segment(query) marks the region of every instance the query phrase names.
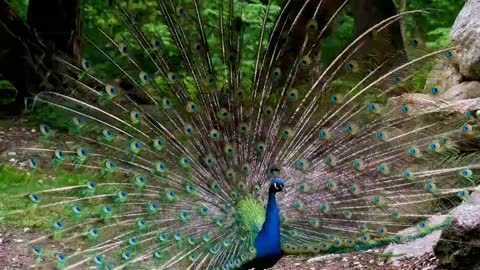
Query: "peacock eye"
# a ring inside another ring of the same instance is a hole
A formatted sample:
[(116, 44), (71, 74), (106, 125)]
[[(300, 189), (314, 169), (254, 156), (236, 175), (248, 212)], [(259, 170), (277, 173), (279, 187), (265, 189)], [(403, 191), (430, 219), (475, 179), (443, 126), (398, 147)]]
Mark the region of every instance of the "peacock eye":
[(465, 133), (468, 133), (472, 131), (473, 129), (471, 125), (467, 124), (466, 124), (462, 126), (461, 131)]
[(103, 263), (103, 258), (100, 256), (96, 256), (95, 255), (94, 260), (97, 264), (99, 264)]
[(280, 78), (282, 74), (280, 68), (278, 68), (278, 67), (274, 69), (271, 75), (272, 77), (272, 79), (276, 80), (280, 79)]
[(262, 143), (258, 144), (256, 148), (258, 153), (264, 153), (266, 150), (266, 145)]
[(178, 80), (178, 75), (176, 73), (172, 72), (168, 72), (167, 76), (169, 80), (173, 83), (176, 83)]
[(141, 114), (137, 111), (132, 111), (130, 114), (131, 119), (133, 123), (136, 123), (141, 120)]
[(214, 78), (210, 78), (208, 81), (209, 85), (211, 86), (215, 86), (216, 84), (216, 80)]
[(28, 161), (28, 165), (29, 165), (31, 169), (36, 169), (38, 165), (37, 161), (33, 159), (29, 159)]
[(300, 67), (304, 68), (308, 68), (310, 65), (312, 61), (310, 57), (308, 56), (303, 56), (300, 60), (299, 62), (300, 66)]
[(156, 48), (160, 48), (162, 44), (161, 43), (159, 40), (154, 39), (153, 41), (152, 39), (152, 45)]
[(81, 148), (77, 148), (76, 152), (78, 157), (83, 158), (87, 156), (88, 154), (88, 153), (87, 149), (80, 147)]
[(61, 160), (65, 159), (65, 153), (63, 151), (57, 150), (55, 152), (55, 157), (57, 160)]
[(328, 130), (324, 130), (326, 129), (322, 130), (321, 130), (319, 134), (320, 138), (323, 139), (327, 139), (329, 138), (329, 134)]
[(307, 22), (306, 27), (307, 31), (309, 32), (313, 32), (317, 31), (318, 27), (318, 24), (316, 20), (315, 19), (311, 19)]
[(419, 44), (418, 40), (414, 39), (411, 41), (411, 43), (412, 47), (417, 48)]
[(398, 85), (401, 81), (400, 77), (398, 76), (394, 76), (393, 81), (394, 85)]
[(287, 94), (288, 95), (288, 99), (291, 101), (296, 101), (298, 97), (298, 90), (292, 88), (292, 89), (289, 90)]
[(85, 71), (89, 70), (91, 66), (90, 62), (86, 59), (83, 58), (81, 61), (82, 67)]
[(192, 126), (189, 124), (187, 124), (184, 128), (184, 132), (185, 132), (187, 136), (192, 136), (194, 133), (195, 132), (193, 126)]
[(185, 157), (180, 157), (179, 162), (180, 165), (185, 168), (190, 166), (191, 162), (189, 158)]
[(119, 43), (118, 48), (119, 52), (123, 54), (129, 53), (128, 52), (128, 47), (123, 43)]
[(62, 222), (58, 221), (57, 220), (54, 224), (54, 226), (58, 229), (62, 229), (64, 226)]
[(132, 255), (128, 252), (123, 252), (122, 254), (122, 258), (126, 260), (130, 260), (131, 256)]
[(178, 6), (177, 8), (176, 6), (176, 11), (177, 15), (181, 17), (184, 16), (185, 16), (185, 10), (182, 6)]
[(36, 203), (40, 202), (40, 197), (39, 195), (34, 193), (35, 194), (31, 194), (29, 195), (29, 199), (30, 199), (32, 203)]

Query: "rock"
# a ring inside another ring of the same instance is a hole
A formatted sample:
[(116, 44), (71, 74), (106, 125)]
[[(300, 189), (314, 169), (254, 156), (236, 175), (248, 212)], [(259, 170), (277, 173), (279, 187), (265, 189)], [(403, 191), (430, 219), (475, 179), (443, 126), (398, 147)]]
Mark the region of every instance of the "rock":
[[(407, 257), (420, 257), (426, 254), (433, 253), (433, 249), (439, 241), (441, 237), (442, 231), (438, 230), (422, 238), (416, 239), (412, 241), (406, 243), (400, 244), (391, 244), (382, 252), (391, 254), (396, 256), (387, 259), (394, 265), (399, 265), (400, 261), (401, 260)], [(433, 227), (438, 226), (444, 223), (447, 219), (447, 215), (432, 215), (426, 222), (429, 227)], [(410, 227), (398, 232), (398, 235), (406, 236), (415, 235), (419, 232), (417, 227)]]
[(396, 256), (394, 257), (389, 257), (389, 261), (393, 263), (393, 265), (398, 265), (400, 259), (407, 257), (419, 257), (427, 253), (433, 252), (433, 249), (440, 239), (442, 231), (436, 231), (427, 236), (411, 241), (404, 244), (391, 244), (385, 249), (384, 253), (389, 253)]
[(480, 80), (480, 0), (468, 0), (463, 8), (457, 17), (456, 21), (452, 27), (451, 36), (450, 38), (452, 43), (459, 46), (460, 48), (456, 57), (456, 63), (458, 61), (460, 73), (466, 78), (470, 80)]
[(461, 75), (457, 64), (451, 61), (444, 61), (435, 65), (431, 73), (426, 82), (425, 87), (424, 93), (432, 95), (432, 88), (435, 87), (441, 91), (439, 92), (443, 92), (461, 83), (462, 81), (462, 75)]
[(460, 206), (452, 210), (449, 214), (453, 216), (454, 220), (453, 224), (442, 232), (442, 240), (435, 246), (434, 251), (442, 266), (451, 269), (461, 269), (480, 270), (480, 194), (474, 191), (467, 200)]
[(441, 98), (448, 101), (457, 101), (466, 99), (470, 99), (480, 97), (480, 82), (474, 81), (470, 81), (468, 82), (464, 82), (459, 84), (452, 87), (446, 91), (440, 94), (440, 98)]
[(10, 156), (15, 156), (18, 154), (15, 152), (8, 152), (7, 155)]

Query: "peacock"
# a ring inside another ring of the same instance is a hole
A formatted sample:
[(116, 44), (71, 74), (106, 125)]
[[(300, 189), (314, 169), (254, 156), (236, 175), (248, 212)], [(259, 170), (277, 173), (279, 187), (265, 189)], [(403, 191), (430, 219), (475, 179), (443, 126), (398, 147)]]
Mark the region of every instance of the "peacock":
[[(83, 37), (89, 52), (105, 60), (95, 63), (85, 58), (77, 63), (65, 57), (54, 58), (58, 66), (63, 66), (61, 88), (42, 91), (30, 102), (32, 113), (47, 109), (53, 115), (40, 124), (38, 140), (25, 142), (14, 150), (25, 157), (26, 174), (49, 175), (40, 189), (12, 196), (22, 199), (22, 204), (6, 205), (0, 216), (11, 217), (30, 213), (47, 218), (49, 231), (29, 243), (37, 269), (268, 269), (285, 255), (350, 252), (415, 239), (449, 224), (434, 224), (428, 219), (435, 213), (445, 213), (468, 197), (479, 182), (480, 156), (475, 147), (479, 137), (478, 102), (450, 101), (443, 99), (441, 86), (431, 85), (419, 90), (414, 81), (436, 66), (454, 61), (459, 53), (455, 45), (436, 50), (429, 49), (420, 37), (407, 37), (402, 47), (391, 46), (392, 29), (407, 18), (428, 13), (423, 10), (404, 11), (377, 22), (361, 32), (327, 62), (323, 61), (322, 47), (338, 17), (349, 7), (348, 1), (341, 2), (328, 17), (320, 12), (327, 1), (159, 0), (149, 8), (150, 14), (138, 13), (134, 1), (114, 1), (112, 8), (124, 31), (119, 35), (114, 27), (99, 29), (97, 35)], [(262, 6), (255, 21), (245, 20), (249, 5)], [(59, 181), (56, 175), (71, 175), (68, 181)]]

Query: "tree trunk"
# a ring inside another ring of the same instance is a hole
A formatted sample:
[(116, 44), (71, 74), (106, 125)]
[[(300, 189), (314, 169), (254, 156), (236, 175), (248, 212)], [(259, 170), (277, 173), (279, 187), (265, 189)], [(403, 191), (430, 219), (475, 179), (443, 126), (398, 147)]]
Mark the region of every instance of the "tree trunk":
[[(18, 115), (24, 107), (24, 99), (46, 90), (60, 91), (63, 85), (63, 73), (68, 73), (69, 68), (55, 60), (58, 57), (75, 62), (80, 58), (79, 39), (78, 41), (79, 31), (78, 23), (79, 17), (79, 8), (75, 8), (76, 12), (72, 12), (73, 7), (62, 6), (70, 11), (61, 14), (68, 14), (69, 18), (53, 18), (49, 22), (41, 23), (41, 16), (37, 14), (50, 9), (49, 4), (54, 5), (51, 1), (43, 1), (44, 6), (39, 10), (29, 7), (29, 19), (40, 32), (36, 32), (15, 13), (5, 0), (0, 0), (0, 74), (18, 90), (13, 106), (2, 106), (2, 110), (6, 110), (9, 115)], [(37, 6), (40, 1), (32, 0), (29, 4)], [(59, 16), (52, 13), (47, 14), (51, 17)], [(52, 30), (48, 31), (48, 25), (52, 26)], [(54, 25), (64, 25), (58, 28)], [(58, 6), (53, 9), (59, 11)], [(80, 0), (75, 0), (77, 4)]]
[(28, 8), (27, 20), (27, 24), (37, 33), (40, 38), (48, 47), (57, 51), (61, 51), (72, 58), (76, 60), (76, 64), (80, 64), (81, 57), (80, 38), (81, 33), (80, 22), (80, 0), (70, 0), (66, 1), (60, 0), (30, 0)]
[[(345, 1), (337, 0), (316, 0), (307, 2), (293, 0), (287, 10), (287, 29), (302, 7), (306, 5), (293, 30), (288, 33), (288, 38), (281, 42), (286, 42), (286, 47), (287, 55), (292, 57), (283, 57), (281, 66), (285, 68), (292, 63), (288, 60), (297, 57), (306, 33), (306, 25), (309, 19), (315, 19), (318, 25), (318, 35), (327, 24), (329, 20), (342, 5)], [(392, 0), (349, 0), (349, 7), (355, 21), (355, 35), (357, 36), (363, 33), (373, 26), (390, 17), (397, 15), (396, 9)], [(362, 58), (371, 55), (373, 49), (383, 58), (389, 57), (394, 53), (404, 50), (404, 46), (400, 22), (395, 22), (385, 29), (376, 40), (369, 38), (365, 40), (368, 44), (365, 44), (357, 54), (356, 57)], [(322, 46), (322, 40), (331, 34), (331, 29), (336, 26), (332, 22), (323, 34), (322, 39), (315, 43), (312, 57), (317, 58), (321, 58)], [(344, 9), (348, 11), (348, 6)], [(318, 4), (320, 5), (317, 11)], [(276, 37), (281, 39), (283, 37)]]
[[(382, 21), (390, 17), (397, 15), (397, 12), (394, 4), (392, 0), (351, 0), (350, 3), (352, 12), (355, 19), (355, 29), (357, 36)], [(399, 50), (404, 48), (400, 22), (398, 21), (389, 26), (383, 35), (389, 42), (394, 50)]]

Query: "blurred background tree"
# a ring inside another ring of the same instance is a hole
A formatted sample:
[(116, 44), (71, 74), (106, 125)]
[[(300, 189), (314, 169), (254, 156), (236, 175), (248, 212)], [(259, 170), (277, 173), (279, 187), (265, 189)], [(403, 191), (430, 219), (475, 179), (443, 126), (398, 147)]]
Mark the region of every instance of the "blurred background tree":
[[(427, 48), (434, 49), (443, 47), (447, 45), (451, 27), (458, 13), (464, 4), (466, 0), (350, 0), (354, 1), (340, 14), (320, 47), (322, 64), (328, 64), (355, 36), (356, 32), (366, 30), (361, 28), (372, 26), (372, 16), (378, 16), (374, 20), (379, 21), (398, 12), (416, 9), (422, 9), (430, 12), (416, 16), (410, 16), (401, 22), (401, 33), (394, 34), (393, 39), (400, 37), (404, 44), (413, 37), (425, 43)], [(102, 29), (108, 33), (116, 33), (113, 37), (116, 41), (133, 39), (112, 8), (115, 0), (105, 1), (91, 0), (73, 1), (80, 4), (77, 16), (69, 13), (76, 12), (76, 7), (62, 5), (62, 1), (44, 0), (11, 0), (7, 3), (15, 10), (19, 18), (37, 28), (41, 28), (46, 16), (51, 16), (55, 13), (66, 15), (71, 22), (64, 27), (74, 32), (74, 36), (92, 36), (99, 35), (98, 29)], [(141, 1), (128, 1), (129, 8), (133, 10), (136, 15), (136, 19), (146, 23), (143, 30), (152, 35), (162, 37), (163, 52), (169, 55), (173, 61), (180, 56), (169, 36), (166, 26), (161, 23), (160, 13), (156, 11), (156, 0), (145, 0)], [(79, 60), (81, 55), (94, 63), (96, 76), (107, 78), (115, 77), (115, 71), (110, 69), (100, 54), (92, 46), (87, 46), (83, 49), (75, 38), (64, 42), (65, 36), (53, 36), (46, 33), (44, 38), (53, 42), (52, 48), (56, 50), (60, 49), (72, 58)], [(244, 26), (249, 28), (244, 40), (259, 40), (262, 16), (266, 11), (266, 1), (256, 0), (248, 1), (235, 1), (236, 5), (244, 10), (241, 20)], [(211, 29), (207, 37), (210, 47), (220, 47), (220, 39), (214, 34), (218, 16), (214, 10), (218, 1), (205, 1), (206, 8), (202, 10), (205, 21), (206, 29)], [(244, 71), (247, 75), (253, 73), (253, 62), (256, 46), (247, 42), (244, 51)], [(325, 2), (326, 10), (321, 16), (327, 18), (343, 1), (330, 0)], [(273, 18), (280, 13), (282, 2), (274, 2), (270, 9), (271, 18), (268, 23), (273, 23)], [(214, 52), (214, 63), (217, 73), (221, 74), (222, 70), (220, 51)], [(11, 89), (12, 85), (16, 86), (16, 82), (9, 82), (7, 74), (0, 78), (0, 85), (7, 86)], [(41, 13), (36, 19), (32, 19), (34, 9)], [(17, 95), (29, 95), (23, 90), (18, 88)], [(38, 9), (49, 9), (52, 14)], [(82, 21), (81, 27), (74, 23)], [(133, 41), (129, 46), (136, 46)], [(298, 8), (293, 6), (291, 12)], [(7, 98), (11, 101), (11, 93)], [(374, 7), (380, 10), (374, 11)], [(390, 5), (393, 9), (389, 10)]]

